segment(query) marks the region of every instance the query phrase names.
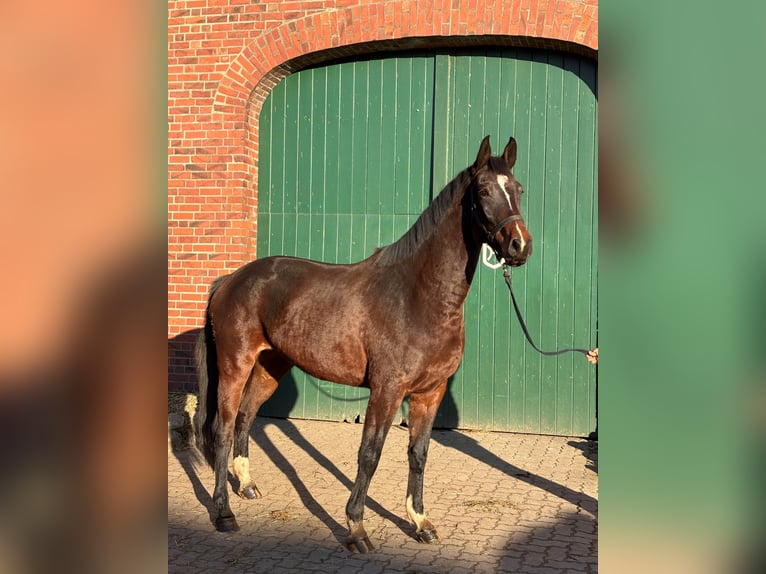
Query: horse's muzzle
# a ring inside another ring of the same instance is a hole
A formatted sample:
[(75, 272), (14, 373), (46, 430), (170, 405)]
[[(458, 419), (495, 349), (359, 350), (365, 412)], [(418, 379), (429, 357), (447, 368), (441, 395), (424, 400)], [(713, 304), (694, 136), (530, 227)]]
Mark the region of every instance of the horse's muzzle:
[(532, 254), (532, 239), (530, 238), (526, 241), (512, 236), (507, 248), (507, 253), (504, 257), (507, 264), (513, 267), (517, 267), (523, 265)]

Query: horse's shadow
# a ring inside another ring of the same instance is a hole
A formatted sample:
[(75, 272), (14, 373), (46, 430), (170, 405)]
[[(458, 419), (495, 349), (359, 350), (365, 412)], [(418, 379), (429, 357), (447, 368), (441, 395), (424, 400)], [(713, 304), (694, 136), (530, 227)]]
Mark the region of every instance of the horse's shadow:
[(581, 451), (584, 457), (587, 459), (586, 468), (598, 474), (598, 447), (597, 442), (590, 440), (581, 440), (579, 441), (573, 440), (567, 442), (567, 444)]
[[(217, 514), (213, 504), (212, 497), (200, 479), (197, 469), (207, 465), (201, 453), (193, 446), (194, 440), (192, 414), (185, 410), (179, 414), (183, 419), (182, 428), (175, 430), (169, 429), (169, 438), (172, 453), (176, 458), (189, 479), (196, 498), (208, 512), (212, 524)], [(185, 379), (187, 383), (192, 380), (196, 381), (198, 377), (194, 354), (194, 348), (200, 329), (194, 329), (180, 334), (168, 340), (168, 378), (175, 377)]]
[[(322, 505), (312, 494), (309, 488), (301, 479), (298, 473), (292, 464), (271, 440), (264, 431), (265, 425), (274, 425), (287, 437), (334, 477), (350, 492), (353, 486), (353, 481), (328, 458), (306, 439), (297, 427), (289, 419), (256, 419), (256, 423), (251, 430), (251, 436), (256, 443), (292, 484), (305, 507), (331, 531), (341, 545), (345, 545), (347, 528), (332, 517)], [(366, 502), (366, 507), (392, 523), (407, 535), (413, 537), (412, 527), (403, 519), (384, 507), (374, 499), (368, 495)]]
[(217, 512), (213, 503), (212, 497), (200, 479), (197, 470), (199, 467), (207, 464), (195, 447), (176, 450), (174, 449), (173, 453), (189, 479), (195, 496), (202, 506), (207, 510), (211, 524), (214, 524)]
[[(459, 411), (451, 392), (453, 380), (450, 376), (448, 388), (435, 423), (435, 427), (442, 427), (432, 433), (432, 439), (445, 446), (455, 449), (476, 460), (503, 472), (513, 478), (537, 487), (588, 511), (593, 513), (597, 511), (597, 501), (592, 497), (525, 470), (512, 464), (480, 445), (478, 441), (468, 435), (450, 430), (459, 427)], [(570, 445), (581, 449), (586, 456), (596, 451), (582, 447), (577, 443), (570, 441)], [(588, 466), (591, 470), (597, 470), (597, 453), (590, 460), (594, 467)]]
[[(347, 528), (332, 517), (322, 505), (312, 494), (309, 488), (303, 481), (293, 465), (268, 436), (264, 429), (268, 425), (276, 426), (289, 439), (338, 480), (350, 493), (354, 482), (311, 443), (289, 419), (257, 417), (250, 431), (250, 437), (291, 483), (305, 507), (329, 529), (341, 545), (345, 546), (346, 540)], [(201, 465), (206, 464), (198, 451), (194, 448), (188, 449), (174, 449), (173, 452), (190, 481), (196, 498), (206, 508), (212, 525), (217, 514), (211, 495), (200, 480), (197, 469)], [(280, 381), (278, 404), (270, 407), (270, 413), (282, 416), (287, 416), (298, 397), (297, 383), (290, 372)], [(408, 522), (384, 507), (374, 499), (368, 495), (366, 505), (372, 511), (391, 522), (407, 535), (414, 538), (414, 529)], [(239, 485), (238, 479), (229, 471), (228, 480), (231, 489), (230, 496), (237, 496)]]
[[(305, 507), (327, 527), (341, 545), (345, 545), (346, 527), (333, 518), (311, 492), (293, 465), (268, 436), (264, 426), (274, 425), (289, 439), (332, 475), (350, 492), (354, 482), (311, 443), (288, 418), (257, 418), (250, 432), (250, 437), (292, 484)], [(512, 477), (542, 489), (592, 513), (597, 512), (597, 501), (585, 493), (579, 492), (513, 465), (482, 446), (473, 438), (465, 434), (448, 430), (433, 430), (432, 439), (441, 444), (455, 449), (476, 460), (499, 470)], [(190, 480), (196, 498), (206, 508), (213, 524), (216, 515), (211, 496), (198, 477), (195, 466), (203, 462), (194, 449), (175, 453)], [(277, 407), (271, 406), (270, 415), (286, 417), (298, 397), (297, 383), (290, 372), (281, 381)], [(408, 537), (414, 538), (414, 529), (408, 522), (384, 507), (368, 495), (366, 507), (398, 527)], [(458, 410), (452, 395), (447, 391), (437, 422), (438, 426), (458, 426)], [(232, 489), (231, 495), (236, 496), (239, 481), (229, 472), (229, 483)], [(597, 458), (588, 457), (590, 449), (581, 448), (596, 471)], [(569, 442), (575, 447), (580, 445)]]
[[(265, 425), (274, 425), (288, 438), (341, 483), (350, 493), (354, 482), (311, 443), (288, 418), (265, 418), (257, 417), (255, 423), (251, 429), (250, 436), (292, 484), (306, 508), (316, 517), (321, 520), (343, 546), (348, 529), (332, 517), (312, 494), (291, 463), (271, 440), (264, 431)], [(278, 403), (269, 409), (270, 414), (286, 417), (298, 398), (297, 384), (291, 371), (279, 383), (279, 397), (274, 397)], [(366, 502), (366, 507), (392, 523), (408, 536), (414, 537), (414, 530), (406, 521), (390, 511), (368, 495)]]

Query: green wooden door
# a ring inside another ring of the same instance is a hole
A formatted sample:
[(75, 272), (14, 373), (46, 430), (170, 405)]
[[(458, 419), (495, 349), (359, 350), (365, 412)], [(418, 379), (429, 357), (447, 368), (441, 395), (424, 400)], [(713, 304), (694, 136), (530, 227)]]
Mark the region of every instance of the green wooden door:
[[(518, 140), (520, 152), (514, 175), (526, 186), (521, 208), (536, 245), (527, 265), (514, 271), (514, 284), (530, 329), (543, 348), (596, 345), (596, 171), (597, 95), (595, 62), (575, 56), (510, 49), (436, 54), (416, 54), (335, 64), (297, 72), (277, 85), (265, 103), (260, 120), (258, 255), (284, 254), (335, 262), (359, 261), (400, 236), (448, 181), (473, 161), (481, 139), (488, 133), (498, 154), (511, 134)], [(480, 268), (466, 304), (466, 353), (438, 415), (437, 426), (584, 436), (595, 429), (595, 369), (580, 356), (540, 357), (524, 342), (499, 271)], [(265, 415), (338, 420), (363, 418), (368, 392), (313, 379), (294, 369), (260, 413)]]

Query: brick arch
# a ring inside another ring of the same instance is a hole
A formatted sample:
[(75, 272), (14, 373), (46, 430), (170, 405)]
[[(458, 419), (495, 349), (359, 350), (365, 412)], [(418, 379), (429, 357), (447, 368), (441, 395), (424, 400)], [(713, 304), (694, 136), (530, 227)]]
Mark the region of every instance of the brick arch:
[(243, 107), (256, 86), (270, 76), (281, 77), (308, 65), (340, 57), (390, 49), (478, 45), (508, 45), (560, 49), (596, 57), (598, 46), (597, 0), (529, 0), (526, 8), (519, 1), (513, 6), (491, 0), (478, 0), (476, 9), (469, 9), (464, 2), (458, 2), (460, 8), (453, 8), (454, 0), (441, 0), (425, 3), (383, 0), (363, 5), (314, 13), (282, 24), (252, 39), (232, 62), (221, 81), (214, 102), (214, 111), (224, 112)]
[(242, 126), (243, 155), (238, 166), (231, 165), (234, 174), (240, 173), (244, 184), (241, 212), (246, 224), (234, 232), (244, 236), (245, 259), (251, 258), (255, 252), (256, 231), (254, 223), (257, 212), (258, 119), (263, 104), (274, 86), (287, 75), (311, 65), (339, 58), (406, 49), (475, 46), (509, 46), (556, 49), (596, 58), (598, 47), (597, 0), (530, 0), (512, 5), (491, 0), (478, 0), (475, 9), (467, 8), (466, 3), (447, 0), (416, 2), (383, 0), (367, 4), (319, 12), (286, 22), (252, 39), (231, 63), (221, 80), (213, 102), (213, 113)]

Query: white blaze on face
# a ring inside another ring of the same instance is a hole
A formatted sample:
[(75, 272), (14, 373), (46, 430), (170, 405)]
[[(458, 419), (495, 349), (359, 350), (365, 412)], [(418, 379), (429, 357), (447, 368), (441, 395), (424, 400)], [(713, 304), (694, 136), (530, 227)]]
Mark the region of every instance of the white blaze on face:
[(513, 208), (511, 202), (510, 196), (506, 190), (505, 185), (508, 181), (508, 177), (504, 175), (497, 175), (497, 181), (507, 200), (510, 208), (513, 212)]
[(520, 227), (520, 223), (516, 221), (516, 229), (519, 235), (520, 244), (520, 248), (519, 251), (523, 252), (526, 242), (523, 235), (522, 231)]

